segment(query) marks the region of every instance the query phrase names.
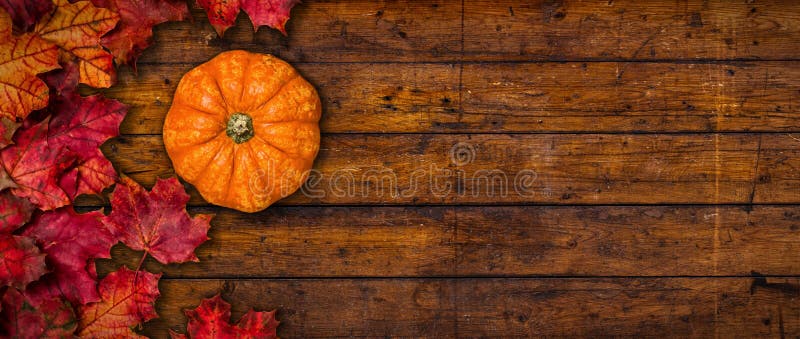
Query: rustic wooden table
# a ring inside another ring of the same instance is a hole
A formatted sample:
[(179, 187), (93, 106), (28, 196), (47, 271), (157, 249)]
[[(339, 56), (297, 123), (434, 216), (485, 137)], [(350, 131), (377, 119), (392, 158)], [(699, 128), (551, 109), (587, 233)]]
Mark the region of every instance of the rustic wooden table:
[[(219, 39), (200, 11), (193, 11), (195, 21), (163, 25), (156, 31), (155, 44), (139, 59), (138, 76), (127, 68), (107, 95), (132, 105), (120, 136), (102, 148), (119, 170), (147, 186), (173, 173), (159, 133), (177, 83), (185, 72), (223, 51), (233, 49), (272, 53), (290, 62), (318, 88), (323, 101), (322, 140), (312, 186), (261, 213), (247, 214), (207, 205), (192, 188), (191, 213), (216, 213), (209, 241), (197, 251), (201, 262), (167, 267), (148, 260), (147, 269), (164, 272), (158, 309), (161, 317), (145, 326), (145, 334), (165, 338), (167, 328), (184, 329), (183, 310), (220, 291), (233, 305), (235, 320), (250, 306), (263, 310), (278, 309), (282, 337), (523, 337), (533, 335), (659, 335), (709, 337), (800, 335), (800, 134), (800, 8), (795, 1), (504, 1), (308, 1), (294, 9), (286, 37), (266, 28), (254, 34), (246, 17)], [(133, 267), (140, 256), (115, 248), (115, 260), (100, 262), (101, 274), (124, 262)], [(82, 200), (84, 206), (102, 205), (102, 201)]]

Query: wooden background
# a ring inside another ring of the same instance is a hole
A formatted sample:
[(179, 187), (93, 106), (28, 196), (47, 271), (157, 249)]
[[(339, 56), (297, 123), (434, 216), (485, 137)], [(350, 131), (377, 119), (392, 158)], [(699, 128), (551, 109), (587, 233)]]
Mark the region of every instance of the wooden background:
[[(174, 175), (159, 133), (178, 81), (185, 72), (225, 50), (238, 49), (275, 54), (296, 66), (319, 90), (324, 105), (321, 152), (315, 162), (317, 196), (294, 195), (261, 213), (246, 214), (207, 205), (191, 187), (191, 213), (216, 213), (209, 241), (197, 250), (201, 262), (167, 267), (148, 260), (146, 268), (163, 273), (158, 311), (161, 317), (145, 325), (144, 334), (165, 338), (167, 329), (185, 329), (182, 311), (219, 292), (233, 304), (235, 320), (251, 305), (260, 310), (278, 309), (282, 338), (374, 337), (525, 337), (533, 335), (659, 335), (708, 337), (800, 335), (800, 22), (800, 8), (795, 1), (563, 1), (464, 0), (460, 1), (307, 1), (293, 9), (287, 37), (265, 27), (255, 34), (245, 16), (220, 39), (199, 10), (193, 10), (194, 21), (162, 25), (155, 32), (155, 43), (139, 60), (138, 74), (122, 69), (118, 85), (104, 93), (132, 106), (119, 136), (102, 147), (117, 168), (148, 187), (158, 178)], [(536, 174), (519, 195), (512, 183), (492, 182), (495, 195), (476, 189), (470, 173), (495, 169), (512, 176), (526, 169)], [(380, 178), (364, 176), (375, 168), (395, 172), (401, 196), (379, 195)], [(115, 247), (113, 259), (99, 263), (101, 275), (124, 263), (134, 267), (140, 255)], [(451, 192), (440, 195), (425, 176), (412, 191), (415, 173), (442, 175)], [(353, 173), (356, 191), (341, 195), (333, 178), (342, 173)], [(82, 206), (106, 205), (104, 201), (84, 199)], [(455, 144), (467, 153), (452, 157)]]

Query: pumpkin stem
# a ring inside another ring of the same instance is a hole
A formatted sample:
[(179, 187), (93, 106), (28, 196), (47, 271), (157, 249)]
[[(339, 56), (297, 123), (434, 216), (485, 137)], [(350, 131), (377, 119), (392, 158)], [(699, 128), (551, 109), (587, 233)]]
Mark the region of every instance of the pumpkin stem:
[(254, 131), (251, 117), (244, 113), (236, 113), (231, 115), (228, 121), (227, 126), (226, 133), (235, 143), (239, 144), (247, 141), (254, 136)]

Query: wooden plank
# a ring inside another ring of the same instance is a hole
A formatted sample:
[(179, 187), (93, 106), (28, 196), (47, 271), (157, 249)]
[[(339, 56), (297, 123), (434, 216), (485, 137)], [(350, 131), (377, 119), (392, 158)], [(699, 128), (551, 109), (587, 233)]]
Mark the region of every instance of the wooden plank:
[(549, 132), (631, 132), (704, 131), (791, 131), (800, 129), (799, 107), (795, 104), (800, 97), (799, 68), (796, 63), (770, 62), (722, 64), (610, 63), (572, 63), (470, 64), (464, 65), (463, 80), (463, 117), (458, 120), (468, 131)]
[[(320, 128), (327, 132), (398, 132), (431, 131), (443, 129), (442, 123), (455, 120), (458, 104), (458, 69), (452, 65), (441, 64), (296, 64), (297, 70), (316, 87), (322, 99), (324, 112)], [(140, 65), (138, 77), (128, 71), (120, 72), (118, 85), (105, 91), (105, 95), (119, 100), (131, 106), (129, 113), (121, 127), (121, 132), (128, 134), (161, 134), (165, 116), (171, 105), (174, 92), (181, 77), (195, 65), (189, 64), (172, 64), (168, 65)]]
[[(657, 135), (538, 134), (534, 135), (421, 135), (413, 134), (391, 135), (359, 135), (335, 134), (323, 136), (321, 149), (306, 187), (281, 202), (287, 204), (616, 204), (798, 203), (800, 196), (790, 193), (753, 195), (753, 189), (763, 186), (765, 191), (772, 188), (755, 179), (759, 145), (762, 152), (793, 147), (799, 142), (789, 135), (775, 134), (761, 145), (759, 134), (679, 134)], [(173, 171), (160, 136), (127, 136), (114, 139), (103, 146), (103, 150), (119, 170), (145, 185), (152, 185), (156, 178), (172, 176)], [(785, 181), (796, 181), (799, 173), (788, 166), (776, 167), (766, 160), (758, 167)], [(192, 189), (192, 204), (203, 203)], [(80, 205), (97, 203), (81, 199)]]
[[(554, 63), (466, 64), (461, 77), (463, 90), (459, 96), (459, 67), (449, 64), (296, 64), (297, 69), (318, 88), (324, 107), (321, 130), (330, 133), (369, 133), (388, 132), (451, 133), (474, 132), (482, 133), (605, 132), (754, 131), (800, 131), (800, 108), (795, 104), (800, 98), (800, 62), (759, 62), (727, 64), (610, 63)], [(120, 71), (118, 85), (105, 91), (106, 95), (130, 105), (131, 109), (121, 128), (124, 134), (159, 134), (178, 81), (194, 64), (140, 65), (138, 77), (129, 70)]]
[[(150, 272), (164, 272), (166, 277), (197, 278), (356, 277), (479, 276), (521, 276), (540, 275), (575, 276), (748, 276), (754, 271), (768, 275), (796, 275), (800, 273), (800, 206), (757, 206), (750, 210), (743, 207), (643, 206), (559, 207), (522, 206), (502, 207), (460, 207), (273, 207), (261, 213), (245, 214), (223, 209), (194, 208), (191, 213), (215, 213), (209, 241), (196, 251), (201, 262), (162, 266), (149, 259), (144, 264)], [(122, 265), (136, 267), (142, 254), (117, 246), (112, 253), (112, 260), (99, 261), (98, 270), (102, 274)]]
[(200, 9), (193, 10), (194, 22), (171, 23), (158, 26), (155, 31), (155, 44), (143, 54), (140, 63), (188, 62), (200, 63), (228, 49), (241, 49), (274, 54), (291, 62), (384, 62), (533, 60), (575, 61), (580, 60), (650, 60), (737, 59), (770, 60), (797, 59), (800, 55), (800, 27), (794, 24), (800, 19), (800, 13), (792, 0), (783, 0), (760, 3), (716, 1), (691, 1), (648, 3), (626, 0), (603, 2), (586, 0), (569, 2), (540, 0), (523, 3), (512, 0), (469, 0), (464, 2), (462, 23), (462, 7), (460, 2), (430, 0), (407, 2), (359, 0), (342, 3), (335, 1), (306, 1), (294, 9), (287, 26), (288, 37), (266, 27), (254, 34), (250, 22), (241, 15), (237, 25), (228, 30), (224, 38), (218, 38)]
[(210, 25), (203, 10), (195, 8), (192, 12), (195, 22), (182, 22), (159, 25), (154, 31), (154, 44), (141, 56), (140, 63), (197, 63), (206, 61), (221, 52), (232, 49), (240, 49), (273, 54), (291, 62), (318, 61), (342, 62), (379, 61), (402, 61), (406, 62), (456, 60), (461, 51), (461, 4), (453, 1), (426, 1), (410, 2), (359, 0), (345, 3), (337, 1), (305, 1), (294, 8), (286, 27), (289, 36), (283, 36), (280, 32), (264, 27), (255, 34), (249, 21), (242, 12), (236, 25), (228, 30), (223, 38), (219, 38)]
[(409, 337), (440, 338), (463, 337), (526, 337), (542, 335), (563, 336), (614, 336), (737, 337), (800, 336), (800, 307), (794, 300), (798, 293), (798, 279), (756, 278), (662, 278), (640, 279), (623, 278), (557, 279), (412, 279), (390, 280), (357, 279), (291, 280), (165, 280), (160, 283), (162, 295), (156, 306), (161, 317), (146, 324), (144, 333), (156, 337), (164, 337), (168, 328), (182, 330), (186, 321), (181, 310), (196, 307), (202, 297), (209, 297), (220, 291), (233, 305), (233, 319), (237, 319), (251, 306), (259, 310), (277, 309), (280, 325), (278, 334), (283, 337), (320, 338), (345, 337)]
[(758, 171), (756, 178), (756, 189), (753, 197), (753, 201), (770, 201), (783, 202), (796, 201), (800, 196), (800, 134), (785, 134), (781, 135), (761, 135), (761, 151), (759, 152)]
[(800, 18), (800, 12), (795, 1), (783, 0), (765, 2), (742, 1), (736, 2), (683, 0), (675, 2), (645, 2), (633, 0), (594, 1), (590, 0), (564, 1), (539, 0), (522, 3), (512, 0), (466, 0), (464, 11), (464, 60), (552, 60), (599, 59), (648, 60), (703, 59), (796, 59), (800, 50), (800, 27), (795, 24)]

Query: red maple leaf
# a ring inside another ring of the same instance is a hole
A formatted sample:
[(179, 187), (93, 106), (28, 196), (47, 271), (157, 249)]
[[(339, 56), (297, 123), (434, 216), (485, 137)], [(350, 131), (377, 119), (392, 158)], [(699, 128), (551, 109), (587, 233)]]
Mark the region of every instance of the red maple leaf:
[(25, 293), (21, 293), (15, 289), (8, 289), (2, 299), (2, 313), (0, 313), (0, 327), (7, 331), (4, 335), (11, 338), (72, 338), (76, 328), (75, 315), (71, 305), (63, 299), (57, 298), (52, 298), (39, 302), (32, 301)]
[(49, 144), (47, 140), (49, 119), (45, 120), (26, 128), (19, 130), (14, 139), (15, 144), (0, 151), (0, 155), (5, 171), (15, 184), (11, 190), (16, 196), (26, 198), (43, 210), (51, 210), (68, 204), (71, 200), (58, 184), (58, 180), (65, 169), (69, 168), (76, 159), (76, 155), (63, 145)]
[(45, 255), (39, 251), (32, 238), (5, 234), (0, 236), (0, 265), (0, 286), (11, 286), (18, 289), (23, 289), (31, 282), (36, 280), (47, 272), (45, 264)]
[(66, 96), (77, 91), (77, 87), (80, 81), (80, 71), (75, 63), (60, 63), (61, 68), (59, 69), (48, 72), (40, 76), (51, 90), (53, 92), (58, 96)]
[(180, 21), (185, 19), (189, 14), (186, 2), (181, 0), (91, 0), (94, 5), (112, 10), (120, 14), (120, 21), (116, 28), (101, 38), (101, 43), (112, 52), (118, 64), (129, 64), (135, 68), (136, 59), (152, 42), (152, 28), (156, 25), (169, 21)]
[(47, 139), (49, 144), (65, 146), (73, 153), (77, 155), (76, 163), (60, 178), (59, 185), (68, 195), (72, 199), (81, 194), (98, 194), (117, 180), (117, 174), (111, 163), (106, 159), (99, 148), (106, 140), (119, 135), (119, 126), (127, 112), (127, 106), (115, 100), (105, 98), (100, 95), (82, 97), (76, 93), (68, 93), (56, 98), (51, 105), (52, 115), (49, 126)]
[(52, 274), (46, 276), (45, 281), (34, 283), (31, 288), (35, 290), (44, 289), (57, 292), (75, 305), (84, 304), (100, 300), (96, 287), (97, 275), (94, 262), (94, 258), (110, 258), (110, 249), (117, 241), (104, 226), (100, 220), (104, 217), (100, 210), (81, 214), (76, 213), (72, 207), (64, 207), (56, 210), (44, 213), (36, 217), (24, 231), (23, 235), (32, 237), (47, 255), (47, 262), (53, 270)]
[(154, 274), (144, 271), (132, 271), (123, 266), (118, 270), (109, 274), (100, 282), (99, 290), (102, 301), (81, 306), (78, 312), (79, 328), (76, 334), (80, 337), (101, 338), (145, 338), (134, 333), (132, 328), (150, 320), (158, 317), (154, 305), (155, 301), (160, 295), (158, 288), (158, 281), (161, 274)]
[(123, 177), (117, 185), (111, 197), (112, 212), (104, 220), (110, 231), (130, 248), (149, 254), (163, 264), (197, 261), (194, 251), (199, 245), (209, 239), (207, 235), (212, 215), (198, 214), (194, 218), (190, 217), (185, 208), (190, 197), (176, 178), (159, 179), (149, 193), (137, 183), (128, 177)]
[(33, 205), (29, 203), (27, 199), (20, 198), (13, 195), (9, 189), (4, 191), (0, 192), (0, 233), (8, 234), (20, 227), (29, 220), (34, 209)]
[(99, 150), (99, 146), (108, 139), (119, 134), (119, 126), (127, 111), (127, 107), (116, 100), (108, 99), (98, 95), (82, 97), (73, 90), (77, 87), (76, 67), (68, 64), (64, 69), (45, 75), (46, 82), (59, 93), (52, 97), (48, 110), (52, 116), (38, 123), (21, 129), (15, 136), (15, 144), (2, 150), (1, 157), (6, 172), (0, 171), (0, 188), (6, 186), (11, 187), (15, 195), (27, 198), (43, 210), (49, 210), (63, 206), (80, 194), (97, 194), (117, 180), (117, 174), (112, 165)]
[(290, 11), (300, 0), (197, 0), (198, 4), (205, 9), (210, 22), (220, 37), (227, 29), (235, 24), (236, 18), (242, 8), (250, 17), (256, 31), (261, 25), (267, 25), (280, 31), (285, 35), (285, 24), (288, 20)]
[(235, 338), (244, 339), (255, 338), (264, 339), (277, 338), (276, 330), (279, 323), (275, 318), (275, 311), (267, 312), (256, 312), (251, 309), (241, 318), (235, 326), (230, 324), (230, 306), (219, 294), (211, 298), (204, 299), (196, 309), (184, 311), (189, 321), (187, 327), (187, 334), (180, 334), (170, 331), (172, 339), (187, 338), (195, 339), (216, 338)]
[(241, 0), (241, 8), (247, 13), (250, 18), (256, 32), (260, 26), (266, 25), (280, 31), (286, 36), (285, 25), (289, 18), (290, 10), (301, 0)]
[(45, 14), (51, 11), (53, 7), (53, 3), (52, 0), (0, 0), (0, 8), (4, 8), (10, 15), (14, 24), (26, 31), (35, 24), (35, 22)]

